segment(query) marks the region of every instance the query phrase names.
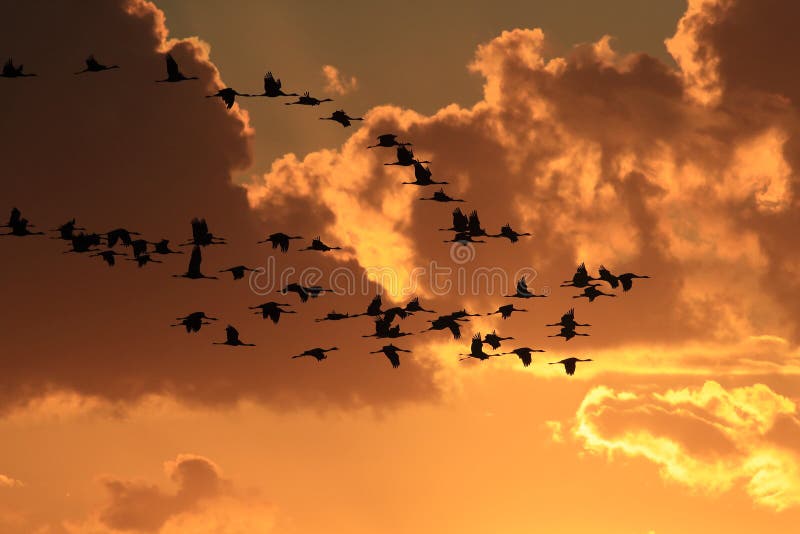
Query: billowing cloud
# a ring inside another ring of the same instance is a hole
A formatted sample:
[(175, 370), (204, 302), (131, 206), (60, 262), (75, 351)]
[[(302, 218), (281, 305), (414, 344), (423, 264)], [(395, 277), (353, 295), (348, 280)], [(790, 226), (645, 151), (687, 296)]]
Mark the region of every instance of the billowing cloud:
[(24, 484), (20, 481), (3, 474), (0, 474), (0, 488), (11, 488), (23, 486)]
[(358, 79), (354, 76), (346, 76), (336, 67), (332, 65), (324, 65), (322, 68), (322, 73), (325, 80), (325, 90), (336, 95), (344, 95), (352, 92), (358, 88)]
[(757, 504), (780, 510), (800, 504), (800, 440), (800, 420), (796, 404), (763, 384), (726, 389), (717, 382), (707, 380), (702, 386), (668, 390), (662, 393), (651, 391), (622, 391), (603, 386), (588, 391), (576, 415), (571, 434), (588, 450), (612, 458), (618, 456), (643, 457), (655, 463), (663, 477), (708, 493), (719, 493), (741, 485)]

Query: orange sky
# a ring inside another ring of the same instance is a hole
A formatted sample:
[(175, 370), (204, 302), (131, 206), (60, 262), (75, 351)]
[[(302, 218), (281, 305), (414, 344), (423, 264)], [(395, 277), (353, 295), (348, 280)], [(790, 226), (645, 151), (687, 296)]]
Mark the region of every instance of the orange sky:
[[(168, 276), (185, 270), (185, 255), (139, 269), (124, 261), (112, 270), (96, 258), (62, 254), (62, 242), (33, 237), (0, 240), (3, 308), (0, 332), (0, 533), (371, 533), (596, 532), (601, 533), (794, 532), (800, 516), (800, 447), (797, 250), (798, 80), (794, 67), (796, 9), (774, 0), (698, 0), (662, 3), (645, 13), (637, 1), (612, 1), (600, 16), (593, 2), (498, 4), (493, 12), (474, 5), (405, 6), (402, 11), (344, 3), (338, 12), (245, 2), (221, 13), (217, 4), (117, 0), (76, 4), (20, 3), (5, 11), (14, 28), (0, 35), (0, 47), (38, 77), (0, 80), (3, 175), (0, 210), (18, 206), (38, 228), (49, 229), (72, 217), (94, 232), (125, 226), (153, 239), (186, 240), (191, 217), (202, 216), (231, 244), (203, 251), (207, 275), (234, 264), (319, 269), (325, 286), (343, 268), (356, 275), (390, 269), (399, 287), (386, 287), (385, 305), (410, 299), (401, 289), (419, 267), (450, 266), (469, 279), (492, 267), (507, 275), (507, 285), (490, 291), (438, 292), (427, 276), (411, 291), (442, 315), (462, 307), (485, 314), (506, 302), (517, 271), (526, 269), (532, 289), (550, 296), (516, 303), (528, 312), (472, 319), (459, 342), (442, 331), (401, 338), (394, 344), (413, 350), (396, 370), (379, 354), (370, 318), (315, 324), (328, 311), (359, 313), (380, 288), (375, 279), (356, 295), (326, 295), (302, 305), (295, 296), (256, 295), (246, 281), (189, 281)], [(378, 134), (392, 131), (409, 140), (452, 196), (465, 199), (491, 233), (506, 223), (535, 237), (476, 245), (463, 263), (445, 243), (452, 207), (416, 200), (436, 189), (400, 185), (410, 169), (383, 166), (395, 153), (388, 149), (365, 150)], [(626, 293), (589, 303), (559, 285), (580, 264), (651, 275)], [(244, 100), (229, 110), (206, 95), (226, 85), (257, 93), (265, 70), (274, 70), (288, 90), (336, 100), (310, 110), (268, 99)], [(516, 359), (458, 362), (473, 333), (493, 330), (513, 338), (502, 350), (525, 345), (546, 350), (526, 369)], [(343, 246), (340, 252), (278, 254), (254, 242), (278, 230)], [(572, 306), (592, 335), (565, 342), (546, 326)], [(190, 336), (168, 326), (176, 317), (200, 309), (224, 320)], [(275, 324), (255, 318), (247, 307), (272, 299), (291, 302), (296, 313)], [(162, 85), (164, 52), (169, 50), (197, 81)], [(117, 71), (74, 77), (87, 53), (122, 67)], [(252, 349), (214, 346), (227, 322), (236, 325)], [(339, 107), (366, 120), (350, 129), (316, 119)], [(569, 356), (593, 358), (572, 377), (545, 363)], [(313, 346), (340, 346), (325, 362), (288, 358)], [(400, 323), (404, 331), (419, 332), (431, 316), (416, 314)]]

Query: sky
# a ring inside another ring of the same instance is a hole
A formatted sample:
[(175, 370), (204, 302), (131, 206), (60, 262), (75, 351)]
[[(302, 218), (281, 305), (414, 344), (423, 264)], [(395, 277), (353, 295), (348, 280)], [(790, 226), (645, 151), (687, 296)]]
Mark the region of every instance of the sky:
[[(0, 48), (36, 77), (0, 78), (3, 175), (0, 209), (18, 208), (42, 232), (71, 219), (94, 233), (124, 227), (184, 251), (192, 217), (203, 217), (229, 244), (203, 248), (203, 271), (219, 280), (180, 280), (189, 255), (171, 255), (141, 268), (121, 257), (114, 268), (45, 236), (0, 236), (0, 370), (0, 532), (12, 534), (228, 533), (588, 532), (621, 534), (794, 532), (800, 516), (800, 375), (796, 227), (800, 84), (794, 65), (796, 9), (776, 0), (493, 2), (314, 5), (123, 0), (76, 3), (34, 1), (7, 6)], [(489, 234), (506, 224), (533, 236), (465, 245), (446, 243), (453, 205), (422, 201), (440, 186), (411, 186), (412, 168), (382, 165), (394, 160), (394, 148), (365, 148), (390, 131), (409, 143), (464, 211), (477, 210)], [(379, 292), (387, 309), (416, 297), (436, 315), (419, 312), (395, 323), (410, 335), (392, 341), (406, 350), (395, 370), (381, 353), (370, 317), (316, 323), (330, 311), (361, 313)], [(589, 303), (565, 283), (583, 261), (594, 277), (600, 267), (650, 276)], [(290, 98), (239, 98), (230, 110), (210, 94), (224, 87), (259, 94), (266, 70), (281, 78), (286, 91), (334, 99), (317, 107), (285, 106)], [(523, 346), (545, 350), (526, 368), (516, 356), (460, 361), (475, 333), (511, 336), (496, 353)], [(464, 323), (458, 341), (446, 331), (424, 332), (428, 320), (463, 308), (482, 315)], [(521, 275), (541, 298), (512, 301), (523, 310), (504, 320), (494, 314)], [(305, 303), (275, 290), (294, 280), (338, 290)], [(192, 335), (169, 324), (196, 309), (221, 319)], [(587, 335), (565, 341), (552, 326), (571, 307)], [(292, 304), (276, 325), (247, 307), (271, 300)], [(277, 231), (302, 236), (285, 255), (257, 242)], [(167, 51), (194, 80), (161, 85)], [(74, 76), (88, 53), (120, 69)], [(319, 119), (340, 108), (363, 120), (347, 128)], [(239, 263), (263, 269), (239, 282), (218, 271)], [(218, 346), (229, 323), (254, 347)], [(341, 249), (325, 253), (298, 251), (317, 235)], [(290, 357), (314, 347), (339, 348), (322, 361)], [(569, 357), (590, 358), (570, 377), (556, 361)]]

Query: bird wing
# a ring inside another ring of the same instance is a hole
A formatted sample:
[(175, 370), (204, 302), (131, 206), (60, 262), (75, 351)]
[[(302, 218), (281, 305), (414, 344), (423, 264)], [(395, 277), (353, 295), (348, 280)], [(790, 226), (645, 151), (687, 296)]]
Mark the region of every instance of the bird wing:
[(471, 354), (477, 355), (482, 353), (482, 341), (480, 333), (476, 333), (472, 338), (471, 347)]
[(521, 295), (529, 295), (530, 293), (526, 283), (525, 277), (521, 277), (517, 283), (517, 293)]
[(532, 362), (532, 357), (530, 352), (529, 351), (521, 350), (516, 351), (516, 352), (519, 358), (522, 362), (524, 367), (528, 367)]
[(202, 260), (202, 254), (199, 246), (195, 246), (192, 251), (189, 263), (188, 272), (193, 273), (199, 274)]
[(629, 276), (625, 274), (618, 276), (618, 278), (623, 288), (623, 291), (627, 291), (631, 289), (632, 287), (632, 278)]
[(461, 338), (460, 325), (454, 320), (450, 320), (447, 324), (448, 329), (450, 330), (453, 336), (453, 338), (457, 340)]
[(179, 76), (180, 72), (177, 63), (171, 54), (167, 52), (166, 57), (166, 66), (167, 70), (168, 78), (174, 78)]
[(571, 359), (563, 360), (562, 363), (564, 364), (565, 370), (568, 375), (574, 375), (576, 368), (576, 362), (574, 358), (569, 358)]
[(456, 208), (453, 212), (453, 228), (457, 231), (466, 231), (468, 226), (468, 220), (460, 208)]
[(231, 325), (226, 326), (226, 335), (227, 341), (232, 343), (238, 341), (239, 335), (238, 331)]
[(391, 349), (384, 352), (394, 368), (398, 368), (400, 364), (399, 354), (393, 349)]

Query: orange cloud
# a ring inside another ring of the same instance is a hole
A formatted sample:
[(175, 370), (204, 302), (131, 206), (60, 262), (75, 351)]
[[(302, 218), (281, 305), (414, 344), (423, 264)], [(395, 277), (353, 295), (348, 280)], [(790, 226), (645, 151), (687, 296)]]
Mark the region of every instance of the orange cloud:
[(727, 491), (740, 484), (756, 503), (778, 510), (800, 505), (800, 450), (795, 439), (800, 431), (800, 420), (796, 404), (763, 384), (726, 389), (715, 381), (706, 381), (701, 388), (687, 388), (657, 392), (619, 391), (603, 386), (595, 387), (587, 393), (577, 412), (572, 431), (574, 437), (590, 452), (615, 456), (643, 457), (658, 465), (662, 476), (698, 490), (713, 493)]
[(11, 488), (23, 486), (24, 484), (20, 481), (5, 475), (0, 474), (0, 488)]
[(322, 68), (323, 77), (325, 78), (325, 90), (336, 95), (344, 95), (352, 92), (356, 90), (358, 86), (358, 79), (354, 76), (347, 77), (341, 73), (339, 69), (332, 65), (324, 65)]

